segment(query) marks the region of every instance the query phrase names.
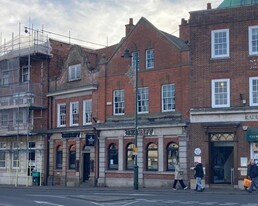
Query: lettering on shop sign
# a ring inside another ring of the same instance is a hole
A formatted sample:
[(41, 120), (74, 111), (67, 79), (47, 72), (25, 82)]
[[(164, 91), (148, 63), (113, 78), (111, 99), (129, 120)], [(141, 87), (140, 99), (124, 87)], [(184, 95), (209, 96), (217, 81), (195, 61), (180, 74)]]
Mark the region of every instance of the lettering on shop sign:
[[(154, 135), (154, 129), (152, 128), (148, 129), (138, 129), (138, 135), (145, 136), (149, 136)], [(125, 136), (134, 136), (135, 134), (135, 129), (126, 129), (125, 132)]]
[(246, 114), (245, 116), (245, 120), (258, 120), (258, 114)]

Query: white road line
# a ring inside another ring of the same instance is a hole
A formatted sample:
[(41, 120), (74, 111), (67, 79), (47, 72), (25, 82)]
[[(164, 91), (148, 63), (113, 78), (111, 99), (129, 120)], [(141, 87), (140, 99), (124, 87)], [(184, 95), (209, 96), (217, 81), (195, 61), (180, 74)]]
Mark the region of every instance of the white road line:
[(50, 202), (40, 201), (34, 201), (35, 203), (42, 204), (50, 205), (55, 206), (63, 206), (65, 205), (55, 204)]

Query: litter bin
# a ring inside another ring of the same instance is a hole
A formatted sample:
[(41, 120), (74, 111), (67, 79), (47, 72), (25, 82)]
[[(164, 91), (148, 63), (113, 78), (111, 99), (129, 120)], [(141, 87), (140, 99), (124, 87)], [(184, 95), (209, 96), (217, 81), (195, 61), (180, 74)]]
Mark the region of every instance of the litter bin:
[(40, 172), (38, 172), (32, 171), (32, 181), (33, 185), (38, 186), (39, 186), (40, 182)]

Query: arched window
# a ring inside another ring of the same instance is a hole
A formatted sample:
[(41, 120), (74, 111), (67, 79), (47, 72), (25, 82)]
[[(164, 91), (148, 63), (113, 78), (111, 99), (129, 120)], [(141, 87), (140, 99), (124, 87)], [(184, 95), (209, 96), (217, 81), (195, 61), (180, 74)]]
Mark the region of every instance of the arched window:
[(76, 150), (75, 145), (72, 145), (69, 150), (69, 169), (75, 169), (75, 168), (76, 164), (75, 166), (76, 160)]
[(175, 170), (174, 166), (175, 160), (176, 162), (179, 158), (179, 154), (178, 149), (179, 148), (178, 144), (172, 142), (168, 144), (167, 149), (167, 170), (169, 171), (173, 171)]
[(152, 143), (150, 143), (147, 147), (147, 153), (146, 151), (147, 157), (147, 170), (157, 171), (158, 169), (158, 148), (156, 144)]
[(63, 151), (61, 150), (63, 150), (62, 146), (58, 146), (56, 150), (56, 169), (62, 169), (62, 165)]
[(133, 170), (134, 166), (134, 162), (133, 151), (134, 146), (135, 148), (134, 144), (130, 143), (129, 143), (126, 148), (126, 170)]
[(114, 170), (118, 170), (118, 150), (116, 145), (115, 144), (111, 144), (109, 147), (108, 154), (108, 169)]

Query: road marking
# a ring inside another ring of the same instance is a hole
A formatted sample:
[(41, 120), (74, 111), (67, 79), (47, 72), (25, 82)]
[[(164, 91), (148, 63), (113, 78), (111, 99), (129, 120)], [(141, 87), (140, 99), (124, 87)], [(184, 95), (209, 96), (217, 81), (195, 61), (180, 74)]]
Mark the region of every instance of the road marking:
[(57, 206), (63, 206), (65, 205), (56, 204), (48, 202), (42, 201), (34, 201), (35, 203), (42, 204), (50, 205)]

